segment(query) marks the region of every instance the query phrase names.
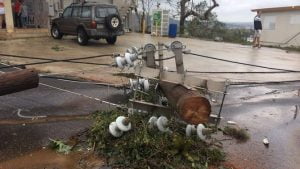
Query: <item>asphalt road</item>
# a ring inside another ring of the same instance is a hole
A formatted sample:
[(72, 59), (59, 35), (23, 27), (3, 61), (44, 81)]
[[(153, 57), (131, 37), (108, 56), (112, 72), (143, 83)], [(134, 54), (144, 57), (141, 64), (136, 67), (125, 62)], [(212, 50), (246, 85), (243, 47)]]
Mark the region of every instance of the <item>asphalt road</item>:
[[(296, 169), (300, 164), (300, 114), (296, 110), (296, 106), (300, 104), (300, 83), (284, 83), (286, 84), (239, 86), (232, 86), (228, 89), (229, 94), (226, 98), (222, 115), (223, 119), (223, 124), (230, 120), (236, 122), (240, 127), (247, 128), (251, 138), (247, 143), (240, 144), (233, 140), (224, 142), (224, 149), (228, 154), (228, 158), (237, 168), (250, 169)], [(22, 109), (22, 115), (31, 116), (58, 115), (86, 115), (96, 110), (109, 108), (107, 104), (102, 104), (96, 100), (76, 95), (72, 93), (56, 89), (56, 87), (70, 91), (79, 93), (116, 103), (121, 103), (126, 99), (123, 94), (122, 90), (100, 86), (70, 82), (52, 79), (45, 79), (41, 78), (41, 83), (45, 84), (50, 86), (41, 85), (37, 88), (18, 93), (0, 97), (0, 136), (1, 140), (0, 149), (0, 162), (25, 154), (45, 146), (49, 143), (49, 138), (59, 139), (68, 139), (69, 137), (90, 126), (91, 122), (87, 120), (73, 120), (32, 124), (7, 124), (11, 121), (20, 119), (17, 113), (19, 109)], [(268, 137), (270, 144), (268, 148), (264, 146), (262, 140)]]
[[(240, 144), (234, 140), (224, 142), (224, 149), (229, 154), (227, 157), (237, 168), (246, 169), (298, 169), (300, 165), (300, 114), (299, 110), (300, 100), (300, 83), (287, 83), (285, 84), (279, 84), (252, 86), (231, 86), (228, 92), (230, 93), (225, 101), (225, 105), (222, 116), (225, 118), (221, 121), (225, 123), (230, 120), (236, 122), (241, 128), (247, 128), (251, 138), (247, 143)], [(269, 147), (266, 147), (263, 143), (264, 138), (268, 139), (270, 143)], [(298, 105), (298, 111), (296, 108)]]
[[(49, 141), (49, 138), (66, 140), (71, 136), (83, 130), (91, 125), (91, 121), (83, 119), (72, 119), (72, 117), (66, 120), (62, 121), (59, 119), (48, 122), (47, 121), (39, 123), (33, 124), (20, 123), (19, 120), (28, 120), (27, 117), (34, 116), (57, 116), (74, 115), (75, 117), (79, 115), (88, 115), (97, 110), (103, 110), (111, 108), (111, 105), (104, 104), (93, 98), (97, 98), (103, 100), (110, 101), (117, 104), (121, 103), (125, 100), (125, 96), (123, 94), (123, 90), (119, 90), (111, 87), (78, 83), (53, 79), (49, 79), (41, 78), (39, 87), (25, 91), (0, 97), (0, 136), (1, 140), (0, 149), (0, 162), (23, 155), (27, 153), (48, 145)], [(89, 98), (77, 95), (70, 92), (80, 93), (92, 97)], [(13, 69), (6, 70), (0, 70), (3, 71), (12, 71)]]

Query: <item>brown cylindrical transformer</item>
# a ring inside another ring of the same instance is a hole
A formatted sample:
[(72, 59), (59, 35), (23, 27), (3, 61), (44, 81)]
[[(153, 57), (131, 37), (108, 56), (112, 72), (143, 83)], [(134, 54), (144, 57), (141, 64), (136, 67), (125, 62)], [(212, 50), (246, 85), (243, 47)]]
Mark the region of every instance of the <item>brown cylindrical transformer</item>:
[(38, 74), (35, 70), (31, 69), (28, 69), (24, 70), (20, 70), (6, 73), (0, 74), (0, 96), (2, 96), (8, 94), (14, 93), (38, 87), (39, 83), (39, 78)]
[(168, 100), (171, 105), (176, 109), (180, 117), (186, 122), (190, 124), (195, 124), (195, 125), (208, 122), (211, 112), (211, 106), (210, 102), (197, 91), (192, 89), (188, 89), (188, 88), (180, 84), (175, 84), (167, 82), (161, 81), (160, 86)]

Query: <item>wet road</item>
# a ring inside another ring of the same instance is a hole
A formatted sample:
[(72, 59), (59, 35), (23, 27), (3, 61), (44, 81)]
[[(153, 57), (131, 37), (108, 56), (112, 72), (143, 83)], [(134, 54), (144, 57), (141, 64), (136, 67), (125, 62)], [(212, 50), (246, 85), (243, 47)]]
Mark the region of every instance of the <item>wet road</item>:
[[(287, 84), (244, 86), (230, 86), (222, 116), (225, 118), (221, 121), (225, 123), (229, 120), (237, 122), (239, 126), (247, 128), (252, 138), (246, 143), (242, 144), (238, 144), (234, 141), (224, 141), (224, 149), (228, 154), (228, 158), (237, 168), (244, 169), (298, 169), (300, 165), (300, 114), (295, 114), (295, 106), (300, 104), (300, 83), (285, 83)], [(47, 145), (50, 138), (54, 138), (67, 139), (90, 125), (90, 121), (86, 120), (71, 120), (62, 122), (58, 122), (31, 124), (1, 124), (3, 121), (20, 119), (17, 113), (17, 109), (22, 109), (22, 115), (43, 115), (69, 115), (78, 114), (85, 115), (95, 110), (110, 108), (95, 100), (86, 98), (42, 85), (38, 88), (10, 95), (0, 97), (0, 136), (1, 140), (0, 149), (0, 161), (4, 161), (10, 159), (23, 155)], [(51, 79), (41, 79), (41, 83), (61, 88), (118, 103), (124, 101), (123, 91), (99, 86), (62, 81)], [(269, 148), (264, 147), (262, 141), (266, 136), (270, 142)]]
[[(300, 106), (300, 96), (299, 98), (300, 83), (291, 83), (287, 84), (258, 86), (234, 86), (229, 88), (229, 94), (226, 100), (224, 110), (222, 116), (224, 117), (223, 124), (230, 120), (237, 122), (239, 126), (247, 128), (251, 136), (251, 140), (244, 144), (238, 144), (234, 141), (227, 141), (224, 145), (225, 150), (229, 153), (228, 157), (238, 168), (247, 169), (298, 169), (300, 165), (300, 116), (299, 112), (296, 112), (296, 105)], [(270, 143), (269, 148), (266, 148), (263, 143), (263, 138), (268, 138)]]
[[(110, 105), (103, 104), (96, 100), (80, 96), (54, 88), (55, 87), (83, 94), (112, 102), (117, 104), (123, 102), (124, 100), (123, 90), (120, 90), (110, 87), (99, 86), (87, 84), (82, 84), (52, 79), (47, 79), (41, 78), (40, 82), (47, 85), (41, 85), (37, 88), (5, 96), (0, 96), (0, 136), (1, 140), (0, 149), (0, 162), (17, 157), (41, 148), (48, 145), (49, 141), (49, 138), (66, 140), (71, 136), (83, 130), (91, 125), (91, 121), (84, 119), (72, 119), (72, 118), (62, 121), (55, 121), (32, 124), (20, 123), (15, 120), (27, 120), (26, 116), (51, 116), (74, 115), (88, 115), (96, 110), (102, 110), (110, 108)], [(18, 115), (18, 110), (21, 109), (21, 114)], [(26, 117), (20, 118), (20, 115)]]
[[(174, 41), (181, 41), (188, 49), (195, 53), (214, 57), (246, 63), (276, 68), (294, 70), (300, 70), (300, 57), (299, 53), (272, 48), (268, 48), (264, 47), (260, 49), (254, 49), (250, 46), (228, 43), (217, 42), (186, 38), (179, 38), (156, 37), (135, 33), (130, 33), (119, 37), (116, 45), (108, 45), (103, 40), (99, 41), (90, 41), (87, 46), (79, 46), (73, 37), (65, 37), (61, 40), (54, 40), (50, 37), (33, 39), (25, 39), (6, 41), (0, 41), (0, 53), (30, 56), (55, 59), (65, 59), (99, 55), (101, 54), (124, 53), (129, 48), (134, 46), (139, 47), (149, 43), (157, 44), (159, 41), (168, 44)], [(82, 71), (85, 73), (68, 73), (83, 78), (101, 81), (117, 83), (122, 83), (121, 79), (117, 77), (113, 77), (112, 72), (116, 73), (120, 70), (108, 67), (92, 65), (64, 63), (53, 63), (49, 64), (32, 66), (42, 71), (57, 73)], [(211, 72), (212, 71), (248, 71), (252, 72), (257, 71), (272, 71), (272, 70), (235, 64), (198, 57), (191, 55), (184, 55), (184, 65), (186, 70)], [(290, 73), (288, 74), (197, 74), (197, 76), (223, 81), (226, 79), (233, 81), (280, 81), (284, 80), (288, 81), (300, 79), (300, 73)], [(115, 61), (109, 56), (104, 58), (100, 58), (84, 60), (88, 62), (109, 64)], [(1, 56), (0, 59), (8, 60), (13, 63), (27, 63), (36, 62), (36, 60), (13, 58)], [(169, 60), (164, 65), (175, 71), (175, 64), (174, 60)], [(165, 57), (169, 57), (175, 55), (171, 52), (164, 52)], [(57, 48), (60, 50), (55, 50)]]

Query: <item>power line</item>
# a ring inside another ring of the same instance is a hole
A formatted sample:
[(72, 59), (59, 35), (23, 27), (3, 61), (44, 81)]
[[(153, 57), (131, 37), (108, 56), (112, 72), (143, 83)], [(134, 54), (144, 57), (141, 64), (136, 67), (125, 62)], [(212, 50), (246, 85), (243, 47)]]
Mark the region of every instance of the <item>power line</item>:
[(281, 71), (267, 72), (261, 72), (263, 71), (255, 72), (248, 72), (250, 71), (244, 72), (222, 72), (224, 71), (216, 72), (211, 72), (201, 71), (197, 71), (187, 70), (188, 73), (192, 73), (207, 74), (278, 74), (293, 73), (300, 73), (300, 71), (298, 72), (299, 71), (295, 72)]
[(196, 56), (205, 58), (210, 59), (226, 62), (231, 63), (238, 64), (242, 65), (255, 67), (267, 69), (280, 71), (291, 72), (295, 72), (299, 73), (300, 71), (296, 70), (292, 70), (284, 69), (276, 68), (264, 66), (252, 64), (240, 62), (229, 60), (213, 57), (199, 54), (192, 53), (189, 52), (185, 54), (190, 54)]
[(81, 64), (85, 64), (101, 66), (111, 66), (111, 64), (102, 64), (86, 62), (76, 61), (79, 60), (83, 60), (97, 58), (112, 56), (113, 56), (113, 54), (109, 54), (101, 55), (86, 57), (77, 58), (67, 59), (60, 60), (54, 59), (48, 59), (44, 58), (30, 57), (26, 56), (12, 55), (0, 54), (0, 56), (12, 57), (19, 58), (32, 59), (41, 60), (45, 60), (41, 62), (28, 63), (26, 64), (11, 65), (5, 66), (0, 67), (0, 69), (4, 69), (11, 68), (20, 67), (36, 65), (52, 63), (63, 62), (76, 63)]

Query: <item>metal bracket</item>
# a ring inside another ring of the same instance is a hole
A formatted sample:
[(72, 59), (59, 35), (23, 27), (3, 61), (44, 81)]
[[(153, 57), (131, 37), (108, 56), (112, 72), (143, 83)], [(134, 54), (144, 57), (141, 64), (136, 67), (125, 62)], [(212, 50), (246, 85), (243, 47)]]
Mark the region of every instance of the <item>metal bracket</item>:
[(155, 57), (156, 49), (155, 45), (151, 44), (146, 44), (144, 48), (144, 58), (146, 58), (146, 63), (147, 67), (154, 68), (156, 68)]
[(184, 45), (179, 41), (174, 41), (175, 42), (171, 43), (171, 46), (170, 47), (173, 52), (175, 55), (175, 59), (176, 63), (177, 73), (182, 74), (184, 74), (185, 71), (183, 61), (183, 53)]

